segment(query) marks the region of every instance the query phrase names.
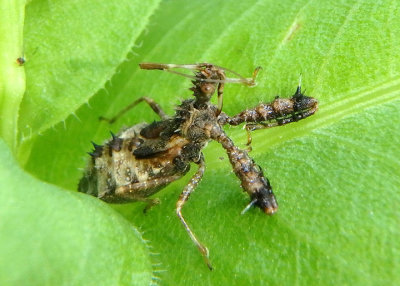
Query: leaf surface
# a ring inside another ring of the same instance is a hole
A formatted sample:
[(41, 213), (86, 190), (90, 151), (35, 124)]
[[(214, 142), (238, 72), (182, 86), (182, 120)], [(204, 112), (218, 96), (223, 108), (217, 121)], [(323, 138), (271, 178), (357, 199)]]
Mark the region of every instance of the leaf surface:
[(95, 1), (91, 0), (56, 2), (37, 0), (29, 3), (26, 7), (26, 14), (24, 30), (24, 45), (26, 61), (25, 67), (27, 80), (25, 93), (21, 105), (19, 116), (19, 132), (22, 145), (19, 156), (22, 162), (27, 158), (31, 145), (38, 135), (62, 121), (75, 112), (77, 108), (83, 104), (109, 81), (132, 48), (139, 35), (144, 31), (149, 17), (157, 7), (159, 1), (134, 1), (130, 0), (114, 1)]
[(21, 170), (11, 155), (3, 141), (0, 141), (0, 234), (0, 285), (149, 285), (152, 277), (152, 268), (149, 256), (149, 252), (139, 232), (117, 213), (96, 199), (60, 188), (40, 181)]
[[(110, 126), (97, 120), (99, 116), (111, 116), (140, 96), (151, 96), (170, 114), (182, 98), (190, 98), (189, 81), (160, 71), (142, 71), (138, 69), (138, 62), (188, 63), (210, 62), (230, 68), (248, 77), (256, 66), (264, 67), (254, 88), (230, 84), (225, 87), (224, 111), (231, 115), (262, 102), (271, 101), (276, 95), (289, 96), (294, 93), (300, 73), (306, 94), (318, 98), (320, 108), (316, 115), (303, 121), (282, 127), (254, 132), (251, 156), (261, 166), (273, 185), (280, 207), (276, 215), (269, 218), (254, 208), (241, 217), (240, 212), (248, 202), (248, 196), (243, 194), (221, 147), (211, 142), (205, 151), (207, 169), (203, 180), (183, 209), (184, 215), (199, 239), (209, 247), (211, 260), (215, 269), (211, 274), (174, 213), (175, 202), (193, 172), (160, 192), (161, 205), (153, 208), (145, 217), (142, 213), (143, 204), (113, 206), (135, 225), (143, 229), (155, 252), (159, 253), (159, 275), (163, 285), (246, 285), (338, 285), (356, 285), (399, 284), (400, 238), (398, 227), (400, 220), (399, 203), (400, 105), (400, 35), (394, 31), (400, 24), (398, 1), (341, 1), (333, 3), (329, 1), (236, 1), (188, 2), (182, 1), (164, 1), (150, 20), (148, 31), (137, 40), (143, 43), (113, 75), (109, 85), (91, 99), (90, 106), (84, 105), (64, 122), (40, 136), (33, 146), (26, 168), (41, 179), (74, 190), (86, 160), (85, 152), (90, 150), (90, 140), (100, 143), (109, 137), (109, 129), (115, 133), (123, 126), (158, 119), (144, 103)], [(245, 148), (246, 137), (242, 129), (227, 127), (227, 131), (239, 146)]]

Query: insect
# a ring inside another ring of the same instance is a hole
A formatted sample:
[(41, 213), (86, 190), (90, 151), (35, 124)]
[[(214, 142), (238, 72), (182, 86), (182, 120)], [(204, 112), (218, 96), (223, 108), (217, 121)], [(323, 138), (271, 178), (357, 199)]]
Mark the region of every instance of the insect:
[(23, 66), (24, 65), (26, 61), (24, 57), (19, 57), (18, 59), (17, 57), (16, 63), (21, 66)]
[[(160, 106), (149, 97), (141, 97), (128, 106), (111, 119), (101, 118), (112, 123), (127, 111), (141, 102), (146, 102), (161, 119), (152, 123), (141, 123), (122, 130), (102, 145), (93, 144), (94, 150), (90, 153), (91, 159), (78, 187), (80, 192), (88, 193), (110, 203), (122, 203), (134, 201), (147, 202), (145, 210), (158, 203), (158, 200), (149, 197), (188, 172), (192, 162), (199, 167), (182, 191), (176, 204), (176, 213), (190, 237), (201, 253), (208, 267), (212, 269), (208, 250), (197, 238), (190, 228), (182, 214), (182, 208), (199, 183), (205, 170), (205, 163), (202, 150), (211, 139), (219, 142), (226, 151), (234, 172), (239, 179), (243, 190), (249, 194), (250, 201), (242, 213), (255, 205), (270, 216), (279, 209), (269, 181), (264, 175), (261, 167), (256, 164), (246, 150), (239, 149), (223, 130), (223, 125), (238, 125), (245, 122), (248, 133), (253, 130), (283, 125), (303, 119), (315, 113), (318, 107), (318, 100), (302, 94), (300, 82), (292, 98), (275, 98), (271, 103), (262, 103), (251, 109), (246, 110), (232, 117), (222, 112), (224, 84), (229, 83), (241, 83), (249, 86), (254, 85), (259, 68), (255, 69), (252, 78), (246, 78), (235, 72), (219, 66), (207, 63), (183, 65), (150, 63), (141, 63), (139, 68), (147, 70), (162, 70), (192, 78), (193, 85), (190, 89), (193, 93), (194, 98), (185, 100), (178, 106), (173, 116), (166, 115)], [(177, 71), (179, 68), (193, 70), (195, 74), (191, 75)], [(215, 106), (210, 101), (216, 91), (219, 103)], [(238, 78), (227, 78), (225, 71), (232, 73)], [(252, 143), (250, 135), (248, 144)]]

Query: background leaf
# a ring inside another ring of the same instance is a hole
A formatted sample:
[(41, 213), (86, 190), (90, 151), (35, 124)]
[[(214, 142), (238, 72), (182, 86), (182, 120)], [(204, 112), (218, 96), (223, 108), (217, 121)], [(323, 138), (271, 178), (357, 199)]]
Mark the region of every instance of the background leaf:
[(134, 1), (130, 0), (114, 1), (101, 1), (85, 0), (61, 2), (53, 2), (37, 0), (29, 3), (26, 7), (26, 18), (24, 30), (25, 55), (27, 62), (25, 66), (27, 78), (26, 92), (21, 105), (19, 124), (20, 136), (24, 145), (20, 149), (20, 161), (24, 161), (29, 153), (30, 146), (37, 135), (63, 120), (85, 102), (111, 78), (119, 64), (125, 60), (127, 54), (146, 25), (148, 18), (157, 6), (159, 1)]
[(25, 1), (20, 0), (16, 1), (0, 1), (0, 11), (1, 15), (0, 30), (0, 120), (0, 135), (12, 150), (15, 151), (17, 140), (18, 129), (17, 128), (19, 107), (25, 91), (25, 75), (23, 67), (17, 63), (17, 58), (23, 58), (23, 38), (24, 16)]
[[(98, 121), (98, 115), (110, 116), (140, 96), (152, 96), (170, 115), (180, 99), (190, 97), (188, 80), (161, 72), (139, 71), (137, 64), (143, 61), (174, 63), (213, 62), (230, 68), (248, 77), (257, 65), (264, 67), (255, 88), (232, 85), (226, 86), (224, 111), (232, 115), (258, 103), (272, 100), (276, 94), (288, 96), (294, 93), (300, 72), (306, 93), (320, 100), (320, 109), (315, 116), (295, 124), (254, 133), (252, 155), (270, 179), (280, 204), (278, 215), (269, 218), (254, 208), (243, 216), (239, 215), (249, 198), (242, 194), (221, 147), (212, 142), (205, 151), (207, 169), (204, 179), (182, 211), (199, 238), (208, 246), (215, 271), (208, 270), (174, 213), (175, 200), (189, 179), (190, 174), (157, 194), (163, 203), (144, 216), (141, 203), (113, 207), (146, 232), (144, 236), (151, 241), (153, 251), (160, 254), (159, 277), (164, 285), (245, 285), (339, 284), (350, 285), (399, 284), (400, 250), (397, 243), (400, 238), (398, 227), (400, 221), (398, 159), (400, 152), (399, 104), (400, 84), (400, 36), (395, 30), (400, 24), (398, 1), (341, 1), (333, 3), (329, 1), (264, 1), (216, 1), (208, 2), (164, 1), (152, 18), (147, 32), (142, 34), (137, 42), (143, 42), (118, 69), (104, 90), (99, 91), (90, 101), (90, 106), (84, 105), (64, 122), (43, 133), (34, 144), (25, 168), (41, 179), (74, 190), (86, 160), (85, 151), (90, 150), (90, 139), (99, 143), (109, 137), (108, 131), (117, 132), (121, 126), (157, 119), (148, 106), (142, 105), (111, 126)], [(239, 146), (243, 147), (247, 137), (240, 128), (226, 129)]]
[(151, 280), (152, 274), (151, 265), (148, 251), (139, 233), (119, 215), (98, 200), (39, 181), (27, 174), (18, 167), (3, 141), (0, 141), (0, 188), (0, 234), (0, 285), (148, 285)]

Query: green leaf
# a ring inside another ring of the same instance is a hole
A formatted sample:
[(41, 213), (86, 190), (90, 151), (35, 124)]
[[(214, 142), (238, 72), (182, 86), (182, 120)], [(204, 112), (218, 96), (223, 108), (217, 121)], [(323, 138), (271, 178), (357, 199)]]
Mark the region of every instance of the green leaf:
[(37, 0), (29, 3), (26, 8), (26, 16), (24, 30), (24, 38), (26, 62), (25, 66), (27, 79), (26, 90), (21, 106), (19, 124), (20, 137), (24, 145), (19, 155), (22, 162), (29, 154), (29, 148), (36, 136), (72, 114), (108, 81), (116, 72), (118, 67), (126, 58), (137, 38), (143, 31), (147, 23), (148, 18), (157, 6), (159, 0), (147, 1), (130, 0), (114, 1), (95, 1), (91, 0), (50, 2), (41, 0)]
[(17, 63), (17, 58), (23, 58), (23, 37), (24, 15), (25, 1), (10, 1), (2, 0), (0, 3), (0, 72), (0, 135), (14, 152), (16, 147), (18, 114), (19, 108), (25, 89), (25, 75), (23, 67)]
[[(109, 129), (116, 133), (122, 126), (158, 119), (149, 107), (143, 103), (112, 126), (98, 121), (98, 116), (111, 116), (141, 95), (151, 96), (170, 114), (182, 98), (190, 98), (189, 80), (165, 73), (138, 70), (138, 63), (144, 61), (172, 63), (212, 62), (232, 69), (248, 77), (259, 64), (263, 69), (258, 78), (258, 86), (251, 88), (230, 84), (225, 87), (224, 111), (232, 115), (258, 103), (271, 101), (277, 95), (288, 96), (294, 93), (301, 72), (306, 94), (318, 98), (321, 107), (316, 115), (303, 121), (282, 127), (254, 132), (251, 156), (261, 166), (273, 185), (280, 207), (276, 215), (268, 217), (254, 208), (241, 217), (240, 212), (248, 202), (248, 196), (243, 194), (221, 147), (212, 142), (205, 150), (207, 168), (204, 179), (183, 209), (185, 217), (200, 240), (208, 246), (214, 270), (211, 274), (174, 213), (176, 199), (193, 172), (157, 194), (163, 202), (144, 216), (141, 203), (113, 207), (142, 229), (159, 257), (158, 275), (164, 285), (294, 285), (338, 285), (400, 285), (400, 276), (396, 270), (400, 268), (399, 193), (400, 113), (400, 35), (395, 30), (400, 24), (398, 0), (373, 3), (369, 1), (270, 1), (164, 1), (151, 19), (149, 29), (137, 40), (143, 43), (114, 74), (110, 85), (92, 98), (89, 106), (84, 105), (63, 123), (43, 133), (34, 144), (25, 168), (43, 180), (74, 190), (87, 160), (85, 152), (90, 150), (90, 140), (100, 143), (109, 137)], [(246, 136), (241, 128), (226, 128), (239, 147), (245, 147)]]
[(0, 234), (0, 285), (148, 285), (152, 276), (148, 250), (139, 233), (118, 214), (96, 199), (60, 188), (40, 181), (32, 177), (19, 168), (3, 141), (0, 141)]

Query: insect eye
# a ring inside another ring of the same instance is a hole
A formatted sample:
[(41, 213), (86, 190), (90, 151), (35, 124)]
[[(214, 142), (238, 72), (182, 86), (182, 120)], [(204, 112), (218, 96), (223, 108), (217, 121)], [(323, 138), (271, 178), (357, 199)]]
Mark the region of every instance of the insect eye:
[(204, 83), (201, 85), (201, 89), (202, 93), (207, 94), (213, 94), (215, 90), (215, 84), (209, 83)]

